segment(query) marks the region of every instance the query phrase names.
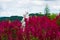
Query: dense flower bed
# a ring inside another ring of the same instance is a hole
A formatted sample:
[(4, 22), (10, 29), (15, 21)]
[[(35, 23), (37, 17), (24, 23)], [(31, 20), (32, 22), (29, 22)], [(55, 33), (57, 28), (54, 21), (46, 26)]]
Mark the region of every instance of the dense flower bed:
[[(25, 27), (23, 29), (22, 24), (19, 20), (12, 21), (12, 22), (8, 20), (9, 21), (1, 21), (0, 24), (0, 40), (60, 40), (60, 16), (56, 16), (56, 18), (52, 20), (46, 16), (41, 16), (43, 17), (37, 16), (31, 16), (33, 17), (25, 18), (24, 22), (25, 20)], [(24, 30), (24, 31), (23, 32), (23, 30)]]

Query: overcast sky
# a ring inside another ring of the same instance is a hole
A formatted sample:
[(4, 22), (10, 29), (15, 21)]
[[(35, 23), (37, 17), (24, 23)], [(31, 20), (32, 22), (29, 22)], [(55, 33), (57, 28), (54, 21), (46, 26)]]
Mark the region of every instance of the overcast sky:
[(0, 17), (5, 16), (9, 16), (16, 15), (20, 16), (21, 14), (21, 16), (25, 14), (27, 12), (31, 13), (34, 12), (34, 13), (37, 12), (44, 12), (45, 5), (48, 4), (49, 6), (50, 12), (58, 13), (60, 10), (60, 1), (58, 0), (0, 0)]

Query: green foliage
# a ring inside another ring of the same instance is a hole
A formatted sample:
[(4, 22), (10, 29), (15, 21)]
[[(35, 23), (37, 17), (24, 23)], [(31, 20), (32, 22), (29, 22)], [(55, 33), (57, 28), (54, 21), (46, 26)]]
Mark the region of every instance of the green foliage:
[(7, 20), (9, 20), (9, 17), (0, 17), (0, 21)]
[(60, 26), (60, 18), (57, 20), (57, 24)]
[(36, 16), (34, 15), (36, 14), (33, 13), (29, 14), (29, 16)]
[(30, 40), (38, 40), (38, 38), (32, 37), (32, 39)]
[(30, 16), (44, 16), (44, 13), (43, 15), (40, 11), (40, 13), (32, 13), (28, 15)]
[(44, 12), (45, 12), (45, 16), (46, 16), (50, 15), (49, 10), (50, 12), (48, 5), (46, 5)]
[(21, 21), (23, 18), (22, 16), (12, 16), (9, 18), (12, 22), (13, 21), (17, 19)]
[(3, 34), (1, 38), (1, 40), (8, 40), (8, 36)]
[(7, 20), (11, 20), (12, 21), (17, 19), (21, 21), (23, 18), (22, 16), (13, 16), (9, 17), (0, 17), (0, 21)]
[(44, 16), (44, 13), (43, 15), (41, 11), (39, 14), (39, 16)]
[(12, 35), (13, 39), (16, 39), (17, 35), (16, 34), (17, 31), (14, 29), (10, 30), (12, 31)]
[(55, 19), (57, 15), (53, 13), (49, 15), (49, 17), (51, 20)]

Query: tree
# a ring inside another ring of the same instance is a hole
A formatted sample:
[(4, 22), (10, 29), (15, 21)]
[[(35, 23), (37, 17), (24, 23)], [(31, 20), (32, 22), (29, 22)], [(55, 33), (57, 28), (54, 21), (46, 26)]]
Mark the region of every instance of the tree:
[(30, 13), (29, 16), (35, 16), (35, 14), (34, 13)]
[(49, 10), (50, 12), (48, 5), (46, 5), (44, 12), (45, 12), (45, 16), (49, 16), (50, 15)]
[(43, 16), (45, 15), (41, 13), (43, 12), (39, 12), (39, 16)]
[(55, 19), (57, 15), (54, 13), (53, 13), (48, 17), (52, 20)]

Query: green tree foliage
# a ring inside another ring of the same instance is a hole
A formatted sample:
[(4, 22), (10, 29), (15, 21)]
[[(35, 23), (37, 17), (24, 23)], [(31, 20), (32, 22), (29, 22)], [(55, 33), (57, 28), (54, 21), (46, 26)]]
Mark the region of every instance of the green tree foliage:
[(21, 21), (23, 18), (22, 16), (13, 16), (9, 17), (0, 17), (0, 21), (7, 20), (11, 20), (12, 21), (17, 19)]
[(44, 11), (45, 15), (45, 16), (49, 16), (50, 15), (49, 11), (50, 12), (48, 5), (47, 4)]
[(60, 26), (60, 17), (57, 21), (58, 26)]
[(45, 15), (41, 13), (43, 12), (39, 12), (39, 16), (43, 16)]
[(9, 17), (0, 17), (0, 21), (7, 20), (9, 20)]
[(49, 17), (51, 20), (55, 19), (57, 15), (54, 13), (53, 13), (49, 15)]
[(12, 22), (13, 21), (17, 19), (21, 21), (23, 18), (22, 16), (12, 16), (9, 18)]
[(30, 13), (29, 16), (34, 16), (35, 14), (34, 13)]
[(29, 16), (44, 16), (44, 13), (43, 15), (40, 11), (39, 13), (30, 13)]

